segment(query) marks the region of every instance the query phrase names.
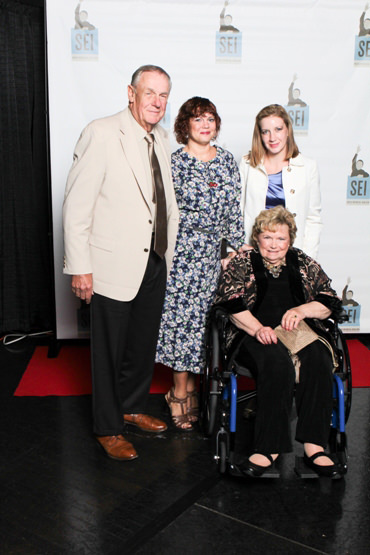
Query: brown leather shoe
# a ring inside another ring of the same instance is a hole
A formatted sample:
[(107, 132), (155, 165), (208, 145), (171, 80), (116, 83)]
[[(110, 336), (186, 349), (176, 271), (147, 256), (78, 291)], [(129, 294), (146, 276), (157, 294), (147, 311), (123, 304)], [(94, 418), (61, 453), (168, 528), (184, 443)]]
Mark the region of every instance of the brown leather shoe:
[(165, 422), (149, 415), (141, 414), (123, 414), (124, 422), (132, 425), (136, 426), (143, 431), (148, 432), (152, 432), (156, 433), (163, 432), (168, 428)]
[(96, 439), (101, 446), (105, 451), (108, 456), (113, 459), (121, 461), (127, 461), (135, 459), (138, 457), (137, 453), (135, 449), (131, 443), (126, 440), (121, 434), (116, 436), (96, 436)]

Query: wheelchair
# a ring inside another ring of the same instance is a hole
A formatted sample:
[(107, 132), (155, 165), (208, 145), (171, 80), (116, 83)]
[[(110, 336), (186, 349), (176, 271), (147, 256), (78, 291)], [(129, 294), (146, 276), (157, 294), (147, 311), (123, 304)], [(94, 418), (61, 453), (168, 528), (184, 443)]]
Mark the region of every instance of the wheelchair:
[[(238, 380), (242, 375), (253, 379), (250, 371), (235, 360), (232, 353), (228, 353), (226, 347), (226, 330), (229, 323), (228, 315), (220, 308), (216, 307), (212, 312), (208, 331), (207, 350), (207, 362), (205, 371), (201, 379), (200, 400), (200, 419), (205, 435), (213, 439), (214, 445), (214, 457), (221, 475), (227, 473), (234, 476), (243, 476), (236, 461), (236, 434), (237, 412), (238, 405), (247, 404), (247, 412), (253, 419), (253, 409), (248, 410), (248, 405), (254, 405), (256, 398), (256, 389), (238, 393)], [(347, 319), (345, 314), (340, 320), (336, 322), (330, 319), (323, 321), (327, 330), (333, 336), (338, 365), (333, 375), (333, 407), (330, 434), (328, 448), (335, 461), (342, 467), (343, 474), (347, 473), (347, 446), (345, 426), (350, 414), (352, 392), (350, 360), (347, 345), (343, 334), (337, 325)], [(295, 473), (302, 478), (316, 478), (319, 476), (304, 464), (303, 457), (295, 457)], [(262, 477), (278, 478), (280, 474), (278, 470), (271, 468)], [(249, 415), (244, 414), (245, 419)]]

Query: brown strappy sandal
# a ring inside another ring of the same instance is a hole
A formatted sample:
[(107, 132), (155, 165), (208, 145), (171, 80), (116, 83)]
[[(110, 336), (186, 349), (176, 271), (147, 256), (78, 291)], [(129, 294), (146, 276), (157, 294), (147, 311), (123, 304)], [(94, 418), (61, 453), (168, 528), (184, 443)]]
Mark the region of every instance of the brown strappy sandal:
[[(187, 398), (188, 402), (187, 415), (190, 422), (197, 422), (199, 417), (199, 413), (198, 398), (197, 390), (193, 389), (195, 390), (188, 392)], [(195, 403), (193, 403), (193, 399), (195, 399)]]
[[(184, 432), (192, 431), (193, 427), (188, 417), (187, 410), (187, 397), (183, 399), (177, 398), (174, 394), (174, 387), (172, 387), (165, 396), (165, 399), (169, 409), (173, 423), (174, 423), (175, 427)], [(179, 404), (181, 407), (181, 415), (173, 415), (171, 408), (173, 404)], [(190, 427), (184, 427), (184, 424), (190, 424)]]

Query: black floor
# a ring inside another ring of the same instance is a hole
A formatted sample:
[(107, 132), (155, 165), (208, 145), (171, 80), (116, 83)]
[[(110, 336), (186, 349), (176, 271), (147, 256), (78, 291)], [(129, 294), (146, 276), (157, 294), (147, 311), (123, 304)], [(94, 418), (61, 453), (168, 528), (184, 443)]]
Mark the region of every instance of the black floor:
[[(122, 463), (108, 459), (91, 436), (90, 397), (14, 397), (13, 393), (32, 354), (34, 345), (29, 338), (9, 347), (0, 346), (1, 456), (0, 465), (0, 553), (6, 555), (92, 554), (101, 555), (138, 553), (143, 554), (264, 554), (304, 555), (314, 553), (364, 555), (370, 552), (370, 388), (354, 390), (352, 410), (347, 427), (349, 455), (349, 472), (343, 480), (333, 482), (326, 479), (301, 480), (294, 474), (294, 454), (285, 456), (281, 462), (281, 477), (277, 479), (254, 480), (219, 477), (213, 461), (211, 443), (198, 432), (183, 434), (170, 430), (161, 435), (128, 432), (139, 453), (138, 460)], [(162, 417), (163, 401), (162, 395), (151, 395), (148, 412)]]

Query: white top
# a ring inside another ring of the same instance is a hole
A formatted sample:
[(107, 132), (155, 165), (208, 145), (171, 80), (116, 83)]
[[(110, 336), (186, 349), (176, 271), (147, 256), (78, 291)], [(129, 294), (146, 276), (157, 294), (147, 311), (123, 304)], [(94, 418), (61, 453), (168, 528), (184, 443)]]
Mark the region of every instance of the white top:
[[(283, 168), (282, 177), (285, 200), (285, 206), (295, 217), (297, 228), (297, 234), (294, 246), (301, 249), (315, 260), (318, 254), (322, 226), (321, 211), (321, 197), (317, 162), (298, 153), (298, 156), (289, 160), (289, 165)], [(244, 219), (245, 235), (246, 244), (250, 244), (251, 232), (255, 219), (261, 211), (265, 209), (266, 197), (268, 186), (268, 175), (262, 163), (254, 169), (243, 157), (240, 167), (242, 189), (241, 206)]]

